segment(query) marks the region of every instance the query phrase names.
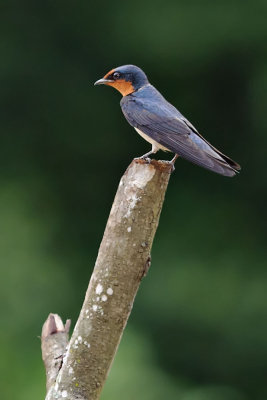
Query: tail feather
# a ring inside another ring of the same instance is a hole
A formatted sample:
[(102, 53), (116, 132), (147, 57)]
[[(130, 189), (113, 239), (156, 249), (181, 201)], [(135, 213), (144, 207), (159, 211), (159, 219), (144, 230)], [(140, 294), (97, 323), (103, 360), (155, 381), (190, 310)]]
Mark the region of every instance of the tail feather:
[(241, 166), (233, 160), (227, 156), (222, 153), (214, 147), (215, 146), (210, 145), (213, 149), (220, 157), (221, 158), (233, 169), (237, 172), (241, 170)]
[(239, 165), (233, 161), (228, 161), (228, 157), (224, 159), (220, 153), (217, 158), (216, 155), (217, 155), (214, 151), (213, 155), (202, 150), (198, 150), (197, 157), (195, 157), (191, 154), (179, 154), (175, 149), (171, 150), (179, 155), (183, 158), (209, 170), (214, 172), (225, 176), (232, 177), (236, 175), (239, 171), (241, 169)]
[(236, 175), (240, 170), (241, 169), (240, 165), (235, 162), (229, 158), (220, 154), (220, 159), (213, 158), (213, 166), (209, 169), (213, 171), (222, 175), (231, 177)]
[[(205, 142), (209, 147), (211, 149), (217, 154), (215, 155), (213, 152), (213, 155), (208, 153), (206, 153), (207, 156), (215, 161), (214, 168), (209, 168), (207, 165), (206, 168), (207, 168), (223, 175), (228, 176), (233, 176), (241, 170), (241, 166), (229, 157), (224, 154), (221, 152), (207, 141), (204, 137), (197, 132), (197, 136)], [(216, 156), (217, 155), (218, 155), (218, 159)]]

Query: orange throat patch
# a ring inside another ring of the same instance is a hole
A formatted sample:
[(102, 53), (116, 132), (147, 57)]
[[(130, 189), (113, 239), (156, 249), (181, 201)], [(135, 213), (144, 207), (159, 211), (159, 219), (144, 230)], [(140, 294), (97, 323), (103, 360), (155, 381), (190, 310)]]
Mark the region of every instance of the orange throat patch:
[[(125, 96), (134, 92), (135, 90), (131, 82), (127, 81), (126, 81), (123, 79), (119, 79), (112, 82), (107, 82), (106, 85), (113, 87), (117, 90), (123, 95), (121, 96)], [(104, 79), (108, 79), (110, 75), (111, 75), (114, 73), (115, 69), (111, 69), (104, 77)]]
[(135, 90), (131, 82), (123, 80), (124, 79), (119, 79), (113, 82), (107, 82), (107, 85), (110, 86), (114, 87), (117, 90), (123, 95), (121, 96), (125, 96), (134, 92)]

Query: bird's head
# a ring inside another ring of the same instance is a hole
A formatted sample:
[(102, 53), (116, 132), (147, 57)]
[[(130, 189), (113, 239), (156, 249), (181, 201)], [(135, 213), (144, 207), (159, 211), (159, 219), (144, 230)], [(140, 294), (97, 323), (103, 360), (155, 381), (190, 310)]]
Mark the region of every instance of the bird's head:
[(118, 90), (123, 96), (125, 96), (134, 92), (139, 89), (144, 85), (148, 84), (148, 80), (144, 72), (139, 67), (132, 65), (123, 65), (125, 66), (118, 67), (110, 71), (101, 79), (95, 82), (95, 85), (105, 84), (106, 85), (111, 86)]

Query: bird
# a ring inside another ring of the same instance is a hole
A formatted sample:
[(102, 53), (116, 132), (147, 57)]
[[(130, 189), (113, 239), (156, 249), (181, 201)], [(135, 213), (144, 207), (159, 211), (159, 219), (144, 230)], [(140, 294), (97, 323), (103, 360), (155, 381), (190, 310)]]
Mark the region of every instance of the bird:
[(120, 103), (121, 108), (124, 115), (129, 124), (148, 142), (152, 145), (151, 150), (139, 158), (150, 161), (149, 156), (155, 153), (159, 150), (168, 151), (176, 154), (170, 162), (174, 169), (174, 164), (177, 158), (180, 157), (200, 166), (219, 174), (231, 177), (237, 174), (241, 169), (240, 165), (227, 156), (222, 153), (209, 143), (185, 117), (179, 112), (177, 108), (167, 101), (163, 96), (149, 81), (144, 71), (140, 68), (134, 65), (124, 65), (119, 67), (111, 69), (104, 77), (96, 81), (93, 85), (105, 85), (110, 86), (118, 90), (122, 96)]

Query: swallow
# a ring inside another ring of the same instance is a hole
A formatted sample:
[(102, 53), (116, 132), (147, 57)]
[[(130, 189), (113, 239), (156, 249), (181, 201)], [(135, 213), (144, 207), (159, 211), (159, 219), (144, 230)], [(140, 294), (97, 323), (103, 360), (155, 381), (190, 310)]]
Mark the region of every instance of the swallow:
[(122, 95), (120, 103), (123, 114), (130, 125), (133, 126), (138, 133), (142, 137), (152, 145), (152, 149), (141, 157), (145, 159), (159, 150), (173, 152), (176, 156), (170, 161), (173, 165), (178, 156), (214, 172), (226, 176), (233, 176), (241, 169), (240, 165), (222, 153), (210, 144), (184, 116), (171, 104), (167, 101), (155, 87), (150, 84), (146, 75), (139, 67), (132, 65), (124, 65), (111, 70), (103, 78), (96, 81), (94, 85), (106, 85), (111, 86), (118, 90)]

